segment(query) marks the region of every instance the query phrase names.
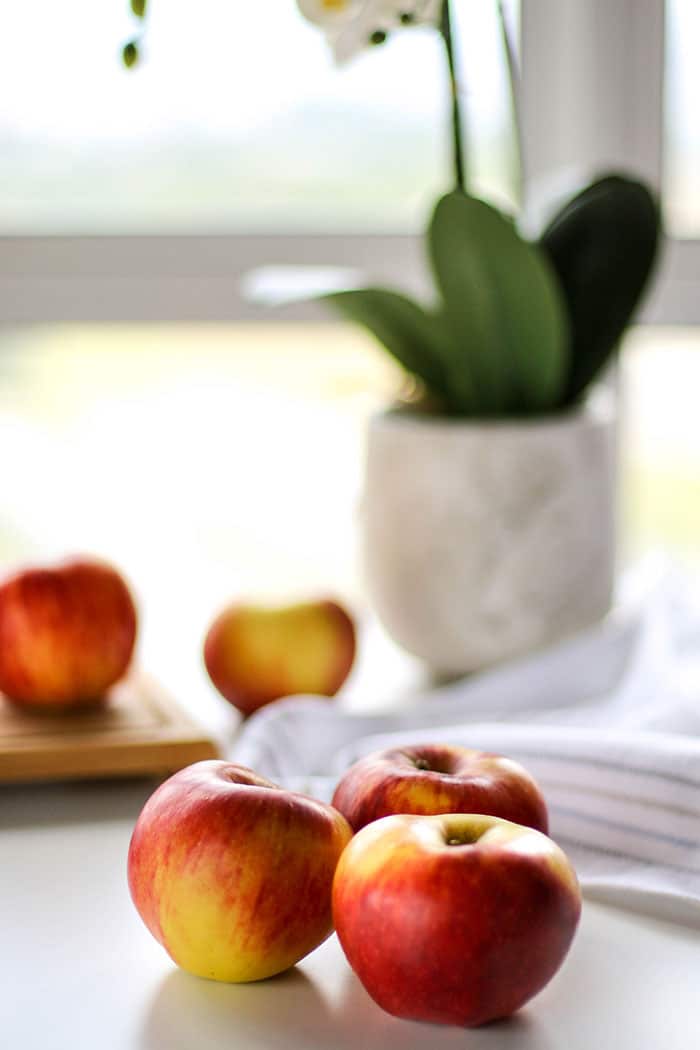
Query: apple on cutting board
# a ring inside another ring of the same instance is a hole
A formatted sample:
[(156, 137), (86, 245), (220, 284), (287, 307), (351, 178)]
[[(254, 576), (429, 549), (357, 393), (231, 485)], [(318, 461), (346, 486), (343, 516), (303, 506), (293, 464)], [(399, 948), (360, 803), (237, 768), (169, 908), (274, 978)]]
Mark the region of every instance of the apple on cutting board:
[(27, 709), (57, 711), (81, 708), (99, 701), (108, 689), (126, 673), (132, 657), (137, 631), (137, 612), (127, 584), (114, 567), (97, 560), (81, 559), (46, 568), (31, 568), (13, 575), (0, 586), (0, 690), (9, 700)]
[(395, 815), (376, 821), (357, 833), (341, 857), (333, 884), (333, 916), (338, 936), (349, 963), (372, 998), (386, 1011), (402, 1018), (474, 1027), (513, 1014), (543, 988), (559, 969), (573, 940), (582, 907), (576, 874), (562, 850), (541, 832), (487, 815), (451, 814), (439, 816)]
[(548, 818), (546, 804), (537, 783), (519, 763), (503, 756), (448, 744), (423, 744), (390, 748), (370, 754), (351, 766), (336, 787), (332, 804), (343, 813), (355, 831), (380, 818), (394, 814), (428, 815), (454, 812), (489, 814), (548, 833)]

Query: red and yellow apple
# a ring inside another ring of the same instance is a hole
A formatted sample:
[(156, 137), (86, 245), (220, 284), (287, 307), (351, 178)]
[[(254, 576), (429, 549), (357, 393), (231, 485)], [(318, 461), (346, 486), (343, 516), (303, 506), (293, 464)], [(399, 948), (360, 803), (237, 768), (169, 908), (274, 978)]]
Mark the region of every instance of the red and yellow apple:
[(203, 761), (180, 771), (160, 786), (146, 803), (133, 832), (128, 857), (128, 877), (132, 899), (144, 923), (178, 966), (195, 975), (225, 982), (254, 982), (290, 968), (332, 933), (331, 888), (337, 862), (352, 833), (344, 818), (330, 806), (303, 795), (283, 790), (247, 768), (221, 761)]
[(375, 820), (394, 814), (434, 815), (444, 813), (480, 813), (492, 815), (548, 833), (548, 818), (546, 804), (537, 783), (521, 765), (507, 757), (453, 745), (427, 744), (392, 748), (370, 754), (353, 765), (342, 778), (335, 791), (332, 804), (343, 813), (355, 831)]
[(276, 608), (270, 608), (243, 603), (227, 607), (215, 620), (209, 629), (204, 644), (204, 661), (212, 682), (223, 696), (243, 713), (248, 714), (281, 697), (302, 693), (332, 696), (339, 690), (350, 672), (354, 660), (356, 644), (354, 623), (348, 613), (335, 601), (319, 600)]
[(92, 560), (76, 560), (50, 568), (34, 568), (18, 573), (0, 586), (0, 691), (11, 700), (28, 708), (59, 710), (77, 708), (100, 700), (108, 688), (124, 675), (132, 658), (137, 628), (137, 614), (129, 589), (120, 574), (107, 564)]
[(338, 936), (349, 963), (372, 998), (386, 1011), (403, 1018), (473, 1027), (515, 1013), (548, 983), (564, 960), (574, 936), (582, 907), (576, 874), (563, 851), (541, 832), (486, 815), (450, 814), (440, 816), (395, 815), (370, 824), (355, 836), (341, 857), (333, 884), (333, 914)]

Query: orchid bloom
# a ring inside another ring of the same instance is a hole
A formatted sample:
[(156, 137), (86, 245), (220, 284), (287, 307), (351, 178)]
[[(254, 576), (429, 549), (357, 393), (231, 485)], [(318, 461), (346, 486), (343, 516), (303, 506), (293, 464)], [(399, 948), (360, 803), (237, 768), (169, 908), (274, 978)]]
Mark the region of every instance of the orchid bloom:
[(369, 45), (381, 43), (389, 33), (400, 27), (426, 24), (439, 25), (444, 0), (296, 0), (303, 16), (323, 29), (339, 64), (345, 62)]

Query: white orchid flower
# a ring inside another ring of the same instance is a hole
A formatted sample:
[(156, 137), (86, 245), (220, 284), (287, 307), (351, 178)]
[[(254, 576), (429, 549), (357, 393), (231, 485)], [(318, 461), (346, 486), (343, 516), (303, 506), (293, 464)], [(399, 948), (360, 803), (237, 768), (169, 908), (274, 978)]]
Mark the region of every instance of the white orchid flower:
[(304, 17), (309, 21), (325, 29), (331, 30), (347, 24), (351, 20), (356, 17), (361, 10), (366, 4), (366, 0), (297, 0), (299, 9)]
[(379, 43), (392, 31), (403, 26), (411, 26), (427, 24), (438, 25), (441, 15), (444, 0), (297, 0), (300, 11), (305, 17), (325, 30), (327, 38), (339, 63), (344, 63), (369, 45)]

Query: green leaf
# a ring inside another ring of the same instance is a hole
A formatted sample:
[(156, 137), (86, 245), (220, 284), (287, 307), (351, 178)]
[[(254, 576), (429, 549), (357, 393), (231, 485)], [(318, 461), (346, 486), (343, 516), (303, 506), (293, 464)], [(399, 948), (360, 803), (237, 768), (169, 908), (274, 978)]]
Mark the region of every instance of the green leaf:
[(644, 183), (611, 174), (596, 181), (567, 203), (555, 217), (543, 235), (541, 243), (561, 283), (571, 322), (572, 351), (565, 395), (566, 402), (576, 401), (595, 379), (610, 358), (644, 294), (657, 257), (661, 225), (658, 202)]
[(400, 363), (406, 370), (420, 378), (431, 391), (443, 399), (452, 410), (467, 413), (475, 408), (472, 390), (466, 368), (458, 383), (449, 383), (444, 362), (450, 363), (455, 354), (442, 318), (428, 312), (411, 300), (390, 290), (378, 288), (368, 288), (329, 294), (323, 297), (349, 319), (366, 327)]
[(147, 0), (130, 0), (130, 4), (132, 12), (137, 18), (144, 18), (146, 13)]
[[(566, 313), (558, 284), (541, 250), (520, 238), (514, 225), (489, 204), (455, 191), (438, 201), (429, 232), (429, 247), (433, 269), (444, 303), (444, 313), (452, 344), (471, 374), (480, 413), (489, 414), (547, 411), (555, 407), (561, 395), (568, 363), (568, 333)], [(458, 359), (451, 370), (459, 367)]]

